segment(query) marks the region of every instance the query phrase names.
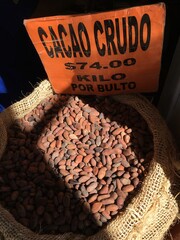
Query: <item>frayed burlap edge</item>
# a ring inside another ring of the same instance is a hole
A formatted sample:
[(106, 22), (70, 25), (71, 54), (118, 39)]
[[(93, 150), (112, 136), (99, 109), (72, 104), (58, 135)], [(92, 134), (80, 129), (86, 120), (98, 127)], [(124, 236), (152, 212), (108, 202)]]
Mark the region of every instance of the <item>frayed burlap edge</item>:
[(49, 82), (50, 81), (44, 80), (37, 86), (33, 92), (26, 97), (19, 101), (13, 104), (0, 114), (0, 117), (3, 119), (4, 123), (7, 127), (11, 124), (14, 119), (19, 119), (26, 115), (28, 113), (33, 109), (45, 98), (51, 95), (53, 92), (52, 88)]
[[(93, 240), (97, 239), (112, 240), (162, 240), (169, 227), (173, 222), (177, 215), (178, 211), (177, 203), (174, 197), (171, 193), (171, 171), (173, 160), (176, 159), (176, 154), (171, 137), (166, 125), (155, 108), (143, 97), (135, 94), (131, 95), (114, 96), (117, 101), (130, 105), (136, 109), (141, 114), (148, 124), (153, 134), (154, 144), (154, 158), (151, 164), (150, 169), (142, 185), (141, 191), (135, 196), (124, 212), (119, 215), (103, 229), (96, 234), (90, 237), (69, 233), (61, 235), (39, 235), (34, 233), (15, 221), (11, 214), (0, 206), (0, 230), (6, 240), (58, 240), (68, 240), (73, 239), (77, 240), (82, 239)], [(53, 93), (50, 83), (45, 79), (29, 96), (7, 108), (4, 112), (0, 114), (0, 136), (1, 140), (0, 147), (0, 157), (2, 156), (7, 142), (7, 134), (6, 130), (15, 119), (21, 118), (37, 106), (41, 100)]]

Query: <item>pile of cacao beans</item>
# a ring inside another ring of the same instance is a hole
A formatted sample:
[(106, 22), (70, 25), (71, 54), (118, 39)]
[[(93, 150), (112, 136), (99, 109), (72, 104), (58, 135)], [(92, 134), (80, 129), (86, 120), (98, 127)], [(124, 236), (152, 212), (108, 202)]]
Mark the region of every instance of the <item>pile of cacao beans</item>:
[(152, 135), (144, 119), (131, 107), (115, 101), (108, 97), (83, 97), (54, 94), (48, 98), (44, 99), (37, 107), (21, 119), (14, 122), (8, 132), (8, 141), (5, 152), (0, 162), (0, 202), (14, 217), (17, 221), (35, 232), (56, 234), (68, 232), (82, 233), (88, 235), (93, 234), (110, 221), (114, 219), (119, 212), (124, 211), (127, 205), (138, 191), (148, 170), (149, 164), (153, 156), (153, 142)]

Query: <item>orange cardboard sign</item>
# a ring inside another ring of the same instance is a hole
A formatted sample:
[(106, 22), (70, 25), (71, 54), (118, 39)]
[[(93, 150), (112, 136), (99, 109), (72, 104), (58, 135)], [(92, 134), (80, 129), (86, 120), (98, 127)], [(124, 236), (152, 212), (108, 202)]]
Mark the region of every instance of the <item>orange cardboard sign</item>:
[(163, 42), (165, 19), (165, 6), (162, 2), (157, 4), (136, 7), (120, 10), (92, 14), (80, 15), (56, 16), (25, 20), (24, 23), (28, 33), (40, 57), (55, 92), (60, 93), (94, 95), (109, 95), (130, 92), (152, 92), (157, 91), (158, 87)]

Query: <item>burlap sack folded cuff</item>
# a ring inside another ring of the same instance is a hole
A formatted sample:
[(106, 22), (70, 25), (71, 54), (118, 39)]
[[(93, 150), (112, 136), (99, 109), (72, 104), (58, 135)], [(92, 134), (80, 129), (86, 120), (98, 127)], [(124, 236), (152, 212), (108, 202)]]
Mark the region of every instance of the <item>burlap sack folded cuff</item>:
[[(81, 239), (92, 240), (100, 239), (101, 240), (141, 240), (162, 240), (166, 232), (176, 217), (178, 212), (178, 206), (174, 196), (171, 193), (171, 180), (172, 176), (171, 167), (172, 162), (176, 159), (176, 153), (167, 127), (158, 112), (144, 97), (132, 94), (134, 95), (122, 95), (113, 97), (118, 101), (130, 105), (138, 111), (146, 121), (153, 135), (154, 145), (154, 157), (147, 175), (142, 185), (141, 191), (135, 196), (124, 212), (120, 214), (104, 228), (95, 235), (88, 237), (71, 233), (60, 235), (39, 235), (22, 226), (22, 225), (16, 222), (10, 213), (1, 207), (0, 208), (0, 230), (5, 240), (68, 240), (72, 239), (77, 240)], [(50, 83), (45, 79), (29, 96), (11, 106), (0, 115), (0, 157), (1, 157), (6, 146), (7, 140), (7, 129), (14, 120), (22, 117), (34, 108), (46, 97), (53, 93)]]

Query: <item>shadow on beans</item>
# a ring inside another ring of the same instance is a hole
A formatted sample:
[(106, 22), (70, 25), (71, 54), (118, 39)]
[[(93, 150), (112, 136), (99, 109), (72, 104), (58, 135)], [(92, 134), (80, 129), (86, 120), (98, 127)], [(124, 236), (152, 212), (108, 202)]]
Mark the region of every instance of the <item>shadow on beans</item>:
[[(9, 131), (8, 141), (6, 150), (0, 162), (0, 196), (1, 204), (11, 212), (15, 219), (32, 230), (38, 233), (61, 233), (73, 231), (74, 232), (79, 231), (89, 235), (98, 229), (95, 223), (91, 223), (92, 219), (87, 219), (90, 210), (81, 196), (70, 187), (68, 183), (63, 180), (57, 166), (56, 159), (52, 159), (51, 153), (52, 155), (51, 148), (53, 150), (52, 144), (50, 146), (50, 140), (45, 143), (45, 148), (40, 150), (37, 145), (43, 146), (40, 143), (39, 138), (42, 134), (44, 128), (49, 126), (52, 132), (55, 117), (63, 106), (65, 106), (68, 101), (69, 97), (65, 97), (59, 103), (58, 98), (43, 103), (34, 110), (25, 116), (24, 119), (18, 120)], [(85, 228), (91, 225), (91, 229), (87, 229)], [(60, 147), (64, 149), (66, 145)]]
[[(80, 232), (89, 235), (95, 233), (107, 220), (106, 218), (103, 223), (99, 213), (91, 214), (91, 205), (85, 200), (90, 198), (86, 185), (78, 182), (80, 175), (76, 174), (77, 178), (72, 178), (74, 167), (71, 167), (71, 162), (67, 164), (69, 157), (72, 162), (76, 157), (75, 152), (66, 149), (69, 141), (68, 136), (63, 143), (59, 140), (59, 135), (62, 135), (66, 131), (70, 131), (69, 114), (69, 109), (73, 108), (70, 102), (72, 98), (65, 96), (60, 98), (56, 95), (47, 101), (46, 100), (39, 105), (30, 113), (20, 120), (10, 129), (7, 149), (0, 162), (0, 196), (1, 204), (11, 212), (15, 219), (32, 230), (40, 234), (47, 233), (55, 234), (67, 232)], [(132, 185), (135, 189), (143, 178), (144, 166), (148, 165), (148, 162), (152, 156), (153, 151), (152, 138), (147, 131), (147, 125), (135, 111), (127, 106), (112, 102), (110, 98), (92, 97), (80, 97), (83, 103), (82, 110), (82, 115), (90, 121), (92, 125), (91, 132), (85, 133), (86, 126), (84, 124), (82, 132), (85, 136), (78, 140), (86, 147), (94, 145), (95, 161), (100, 168), (108, 165), (108, 161), (110, 161), (111, 168), (106, 170), (106, 175), (99, 182), (99, 189), (94, 191), (94, 194), (99, 193), (108, 181), (108, 195), (113, 196), (118, 189), (127, 185)], [(119, 208), (123, 210), (134, 194), (129, 191), (125, 191), (125, 195), (120, 197), (124, 199)], [(96, 115), (88, 105), (96, 108), (100, 113), (99, 117), (102, 125), (98, 125), (98, 120)], [(121, 184), (119, 188), (116, 178), (123, 178), (128, 180), (130, 184)], [(103, 148), (107, 145), (112, 153), (104, 153)], [(119, 149), (118, 156), (113, 152)], [(123, 171), (117, 168), (123, 165)], [(132, 173), (136, 173), (136, 177), (132, 178)], [(119, 189), (119, 195), (124, 193)], [(71, 139), (75, 143), (77, 139)], [(78, 168), (84, 168), (83, 164)], [(115, 210), (113, 215), (118, 214)], [(116, 199), (114, 203), (118, 204)], [(139, 182), (135, 183), (134, 179)], [(63, 162), (63, 158), (67, 160)], [(68, 173), (72, 170), (71, 174)]]
[[(147, 124), (141, 115), (134, 109), (130, 106), (117, 102), (110, 97), (97, 97), (95, 98), (86, 96), (82, 97), (84, 103), (94, 108), (101, 113), (99, 116), (100, 120), (105, 119), (106, 121), (99, 130), (99, 133), (96, 134), (96, 141), (92, 143), (101, 145), (104, 148), (108, 147), (109, 148), (116, 153), (116, 148), (121, 149), (121, 153), (116, 155), (110, 152), (112, 154), (106, 154), (106, 163), (109, 158), (111, 158), (112, 167), (116, 168), (120, 164), (124, 166), (122, 173), (117, 171), (118, 175), (116, 177), (121, 177), (125, 175), (125, 178), (130, 179), (136, 191), (131, 191), (127, 193), (126, 200), (123, 206), (123, 210), (127, 205), (140, 188), (142, 182), (148, 170), (149, 164), (153, 157), (154, 152), (153, 143), (153, 138), (152, 134), (149, 129)], [(104, 158), (103, 151), (99, 157), (101, 161)], [(92, 122), (97, 121), (96, 117), (92, 116)], [(102, 137), (97, 138), (98, 134)], [(118, 184), (114, 184), (116, 188)], [(110, 135), (108, 137), (107, 131)], [(109, 178), (105, 178), (106, 181)]]

